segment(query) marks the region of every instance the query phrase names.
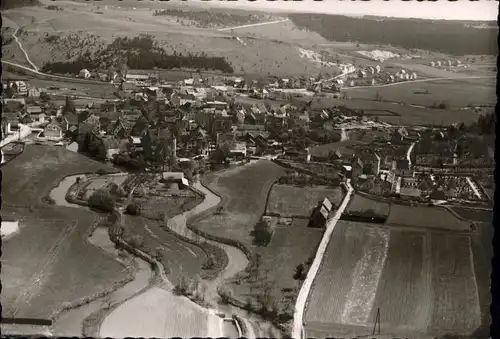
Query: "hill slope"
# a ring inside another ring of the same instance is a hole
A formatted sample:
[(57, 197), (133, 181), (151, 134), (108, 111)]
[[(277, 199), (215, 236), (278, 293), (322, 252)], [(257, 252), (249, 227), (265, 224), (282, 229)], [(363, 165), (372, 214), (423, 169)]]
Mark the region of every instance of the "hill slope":
[(409, 49), (421, 49), (455, 55), (480, 55), (497, 53), (497, 38), (498, 30), (494, 28), (483, 28), (457, 21), (445, 21), (414, 19), (393, 19), (357, 18), (335, 15), (296, 13), (288, 16), (299, 28), (311, 30), (321, 35), (328, 40), (342, 42), (355, 41), (359, 43), (392, 45)]

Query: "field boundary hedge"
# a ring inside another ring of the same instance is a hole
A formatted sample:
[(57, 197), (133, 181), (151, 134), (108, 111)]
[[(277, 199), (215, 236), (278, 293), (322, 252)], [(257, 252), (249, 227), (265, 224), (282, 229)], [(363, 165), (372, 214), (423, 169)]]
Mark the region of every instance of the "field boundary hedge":
[(347, 221), (359, 222), (368, 223), (384, 224), (386, 222), (387, 218), (388, 217), (376, 217), (378, 216), (372, 217), (357, 215), (350, 213), (343, 213), (340, 218), (340, 220)]
[(30, 318), (18, 317), (14, 318), (8, 317), (1, 317), (1, 322), (5, 324), (14, 324), (25, 325), (46, 326), (52, 326), (54, 320), (50, 319), (38, 318)]

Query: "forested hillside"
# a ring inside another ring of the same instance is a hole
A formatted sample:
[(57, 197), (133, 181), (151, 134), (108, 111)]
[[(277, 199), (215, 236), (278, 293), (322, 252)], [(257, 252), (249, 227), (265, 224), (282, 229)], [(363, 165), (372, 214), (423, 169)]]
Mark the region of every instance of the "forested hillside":
[(0, 3), (0, 10), (3, 10), (15, 8), (40, 5), (39, 1), (37, 0), (1, 0)]
[(335, 15), (298, 13), (289, 15), (290, 19), (300, 28), (311, 30), (332, 41), (390, 45), (410, 49), (421, 49), (457, 55), (475, 54), (473, 55), (497, 54), (497, 43), (498, 29), (491, 25), (492, 28), (482, 28), (462, 22), (455, 21), (412, 19), (398, 19), (388, 18), (384, 19), (366, 18), (357, 18)]

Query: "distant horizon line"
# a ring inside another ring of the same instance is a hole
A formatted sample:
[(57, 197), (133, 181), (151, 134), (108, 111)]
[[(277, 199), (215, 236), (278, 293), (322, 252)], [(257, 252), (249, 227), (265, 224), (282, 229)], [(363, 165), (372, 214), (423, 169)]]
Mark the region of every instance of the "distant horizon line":
[[(221, 8), (226, 8), (257, 11), (261, 12), (265, 11), (269, 12), (289, 14), (298, 13), (336, 15), (352, 17), (375, 17), (393, 19), (400, 19), (442, 21), (497, 22), (498, 10), (498, 0), (488, 0), (480, 2), (446, 2), (446, 4), (437, 2), (433, 4), (436, 13), (453, 13), (453, 17), (429, 17), (427, 8), (431, 3), (411, 2), (405, 2), (399, 1), (399, 7), (395, 4), (391, 3), (391, 7), (387, 7), (387, 1), (356, 2), (337, 0), (333, 0), (311, 1), (312, 0), (288, 1), (278, 0), (274, 1), (264, 0), (255, 1), (199, 0), (187, 0), (178, 2), (187, 4), (192, 3), (211, 5)], [(366, 9), (359, 6), (367, 6), (372, 8), (363, 13)], [(407, 13), (412, 13), (411, 17), (403, 15)], [(378, 7), (373, 7), (373, 3), (377, 3)], [(386, 7), (382, 9), (386, 3)]]

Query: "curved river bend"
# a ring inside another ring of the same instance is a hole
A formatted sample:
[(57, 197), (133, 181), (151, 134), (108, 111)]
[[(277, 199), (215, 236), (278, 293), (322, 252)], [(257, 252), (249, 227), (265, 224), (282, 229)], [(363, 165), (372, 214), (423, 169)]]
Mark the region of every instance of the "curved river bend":
[[(103, 299), (112, 304), (123, 303), (105, 317), (98, 336), (121, 336), (119, 333), (110, 333), (106, 329), (107, 320), (118, 316), (120, 308), (126, 308), (137, 302), (137, 298), (149, 298), (148, 291), (141, 293), (150, 287), (150, 281), (154, 274), (148, 263), (138, 258), (134, 258), (134, 264), (137, 270), (135, 278), (130, 282), (104, 298), (99, 299), (77, 308), (62, 312), (54, 322), (54, 335), (71, 336), (82, 333), (82, 323), (91, 313), (95, 312), (103, 307)], [(221, 198), (199, 183), (194, 183), (194, 187), (205, 195), (204, 200), (192, 209), (170, 219), (169, 228), (177, 234), (199, 242), (200, 240), (223, 248), (228, 258), (228, 264), (214, 281), (205, 281), (207, 286), (205, 299), (213, 305), (217, 305), (219, 299), (217, 291), (218, 285), (227, 279), (231, 278), (246, 268), (248, 261), (245, 254), (238, 248), (206, 239), (188, 229), (186, 223), (187, 219), (197, 215), (219, 204)], [(238, 314), (246, 324), (248, 329), (247, 337), (252, 339), (258, 336), (267, 336), (276, 331), (270, 323), (265, 323), (260, 319), (248, 315), (246, 311), (230, 305), (220, 305), (218, 310), (229, 315)], [(88, 208), (65, 201), (68, 189), (76, 182), (76, 177), (83, 177), (83, 175), (72, 175), (63, 179), (58, 186), (51, 191), (50, 197), (55, 201), (56, 205), (77, 208)], [(97, 228), (89, 238), (89, 242), (115, 256), (117, 255), (114, 245), (109, 238), (106, 229)], [(136, 328), (139, 332), (134, 334), (145, 337), (140, 332), (144, 329)], [(165, 337), (171, 337), (176, 333), (165, 333)], [(194, 307), (200, 309), (201, 307), (190, 301)], [(123, 336), (128, 336), (132, 334), (128, 332), (134, 329), (130, 329)], [(123, 319), (124, 323), (130, 323), (130, 319)], [(218, 337), (217, 333), (208, 333)], [(212, 328), (214, 327), (212, 318), (212, 325), (207, 327)], [(212, 317), (214, 312), (210, 310)]]

